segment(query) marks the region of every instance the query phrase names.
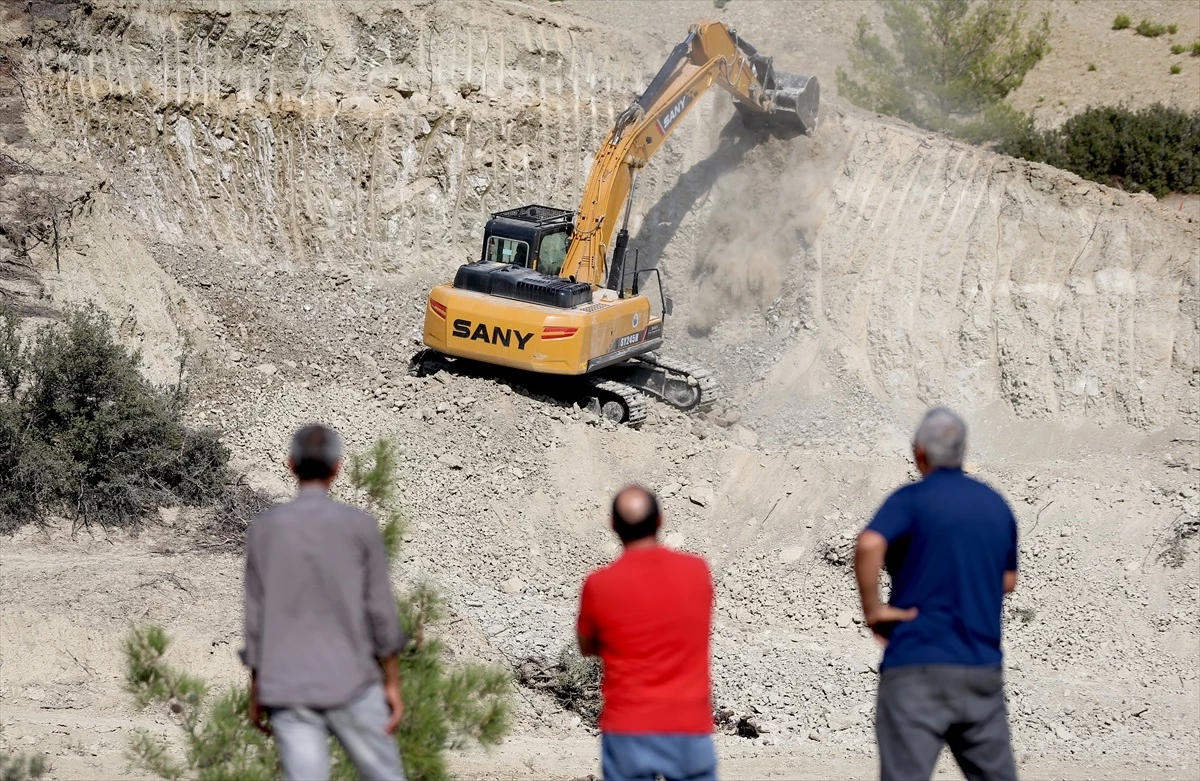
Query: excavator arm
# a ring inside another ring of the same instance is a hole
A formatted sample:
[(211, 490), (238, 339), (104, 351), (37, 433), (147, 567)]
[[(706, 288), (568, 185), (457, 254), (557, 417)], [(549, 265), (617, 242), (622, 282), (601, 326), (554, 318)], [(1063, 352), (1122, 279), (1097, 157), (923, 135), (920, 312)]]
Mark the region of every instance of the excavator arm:
[[(638, 172), (645, 166), (700, 98), (714, 83), (732, 94), (743, 111), (760, 115), (777, 125), (810, 135), (815, 128), (819, 93), (816, 78), (776, 74), (770, 58), (762, 56), (721, 22), (705, 21), (692, 25), (686, 38), (676, 46), (645, 92), (622, 112), (597, 153), (581, 201), (567, 256), (559, 274), (598, 287), (609, 287), (623, 294), (624, 260), (629, 213)], [(624, 225), (616, 227), (624, 209)]]

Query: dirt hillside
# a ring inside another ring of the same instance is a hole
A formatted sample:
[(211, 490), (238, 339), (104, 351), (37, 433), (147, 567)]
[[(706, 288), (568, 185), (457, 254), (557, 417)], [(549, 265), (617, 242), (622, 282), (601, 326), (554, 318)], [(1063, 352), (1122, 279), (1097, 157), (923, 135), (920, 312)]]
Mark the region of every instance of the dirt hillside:
[[(832, 2), (778, 3), (597, 2), (147, 3), (32, 3), (32, 14), (8, 12), (2, 31), (25, 52), (20, 110), (2, 113), (3, 206), (40, 187), (69, 205), (63, 246), (33, 248), (30, 263), (0, 247), (0, 288), (34, 314), (93, 297), (109, 310), (154, 377), (171, 377), (186, 337), (195, 343), (193, 422), (216, 426), (256, 486), (285, 494), (281, 454), (292, 429), (315, 418), (339, 426), (355, 451), (386, 435), (401, 446), (411, 530), (398, 584), (429, 578), (448, 595), (453, 654), (502, 662), (570, 643), (580, 577), (616, 550), (603, 518), (610, 493), (625, 481), (645, 481), (665, 497), (669, 544), (706, 554), (719, 584), (714, 659), (716, 705), (753, 716), (766, 730), (760, 739), (721, 738), (725, 775), (738, 778), (867, 778), (873, 773), (870, 717), (878, 649), (858, 623), (848, 553), (852, 538), (885, 494), (912, 476), (906, 450), (911, 428), (925, 405), (952, 403), (972, 424), (972, 469), (1009, 495), (1022, 525), (1022, 586), (1006, 607), (1007, 670), (1017, 751), (1026, 778), (1194, 778), (1200, 765), (1200, 587), (1196, 574), (1200, 520), (1200, 230), (1187, 213), (860, 112), (837, 101), (832, 78), (854, 18), (874, 5)], [(723, 95), (707, 96), (644, 176), (634, 211), (635, 244), (659, 262), (677, 307), (668, 350), (714, 368), (731, 402), (703, 421), (654, 405), (642, 431), (615, 428), (510, 387), (476, 378), (408, 378), (426, 289), (471, 256), (488, 212), (528, 201), (572, 208), (601, 136), (695, 17), (725, 17), (784, 68), (816, 74), (827, 87), (821, 127), (813, 139), (765, 140), (742, 129)], [(221, 685), (240, 679), (240, 561), (195, 550), (187, 514), (166, 508), (163, 525), (138, 536), (26, 532), (0, 542), (0, 748), (49, 752), (58, 778), (122, 777), (130, 727), (169, 728), (163, 714), (134, 712), (120, 689), (119, 637), (131, 623), (162, 622), (177, 640), (176, 658)], [(514, 736), (495, 755), (463, 754), (455, 765), (464, 778), (573, 778), (595, 770), (595, 740), (573, 715), (534, 695), (520, 696)], [(1058, 36), (1104, 40), (1099, 4), (1052, 2)], [(1179, 15), (1180, 36), (1200, 32), (1184, 4), (1128, 3), (1132, 17)], [(1141, 60), (1114, 52), (1101, 69), (1138, 78)], [(1026, 86), (1067, 73), (1067, 61), (1048, 59)]]

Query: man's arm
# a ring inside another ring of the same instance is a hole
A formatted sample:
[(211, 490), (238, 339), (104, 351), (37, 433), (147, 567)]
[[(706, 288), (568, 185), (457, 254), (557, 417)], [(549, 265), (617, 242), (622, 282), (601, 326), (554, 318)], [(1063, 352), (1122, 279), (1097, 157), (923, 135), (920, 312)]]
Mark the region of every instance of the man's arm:
[(584, 656), (598, 656), (600, 651), (599, 633), (595, 624), (593, 608), (593, 598), (589, 586), (591, 581), (585, 581), (581, 594), (580, 605), (580, 610), (577, 621), (577, 640), (580, 653)]
[(1017, 585), (1018, 555), (1018, 540), (1019, 534), (1017, 520), (1005, 501), (1005, 506), (1008, 511), (1010, 527), (1010, 543), (1006, 558), (1003, 582), (1004, 594), (1012, 593)]
[(264, 590), (258, 563), (260, 544), (255, 541), (257, 536), (253, 532), (253, 522), (250, 531), (247, 535), (244, 581), (244, 647), (240, 653), (243, 663), (250, 668), (250, 682), (248, 694), (248, 718), (254, 727), (265, 734), (270, 735), (271, 731), (266, 710), (259, 705), (258, 681), (261, 647), (261, 634)]
[(887, 539), (880, 533), (871, 529), (865, 529), (857, 538), (855, 554), (855, 573), (865, 622), (882, 640), (881, 625), (897, 622), (912, 621), (918, 614), (917, 608), (902, 609), (882, 604), (879, 589), (879, 579), (881, 574), (888, 545)]
[(257, 537), (253, 532), (253, 523), (247, 536), (246, 557), (244, 572), (244, 646), (239, 654), (244, 664), (254, 672), (258, 669), (260, 661), (261, 635), (264, 591), (258, 561), (259, 555)]
[(385, 544), (377, 523), (373, 517), (367, 516), (363, 519), (365, 551), (365, 606), (373, 644), (373, 651), (380, 663), (384, 676), (384, 693), (389, 705), (390, 717), (385, 729), (388, 735), (395, 735), (404, 713), (399, 670), (399, 654), (408, 646), (410, 638), (405, 635), (400, 625), (390, 579), (390, 568)]
[(403, 715), (404, 709), (401, 691), (398, 654), (394, 654), (381, 660), (381, 664), (384, 674), (384, 682), (385, 696), (389, 704), (390, 712), (390, 717), (386, 727), (387, 734), (394, 735), (397, 731)]
[(582, 656), (598, 656), (600, 649), (599, 643), (597, 638), (580, 633), (577, 635), (579, 650)]
[(375, 519), (365, 515), (363, 519), (365, 554), (365, 607), (372, 639), (374, 656), (382, 660), (396, 655), (408, 645), (409, 639), (403, 632), (398, 619), (396, 603), (391, 586), (389, 564), (383, 539)]

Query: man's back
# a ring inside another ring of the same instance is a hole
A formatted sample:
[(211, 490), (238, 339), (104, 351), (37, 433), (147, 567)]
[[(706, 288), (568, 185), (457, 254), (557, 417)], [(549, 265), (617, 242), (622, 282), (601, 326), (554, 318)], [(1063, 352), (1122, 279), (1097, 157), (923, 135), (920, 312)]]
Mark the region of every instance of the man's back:
[(900, 488), (885, 502), (868, 528), (887, 538), (886, 566), (892, 579), (891, 606), (918, 609), (916, 619), (893, 627), (881, 667), (887, 668), (918, 664), (992, 665), (1001, 663), (1001, 609), (1004, 592), (1004, 572), (1017, 570), (1017, 526), (1008, 505), (996, 491), (956, 469), (938, 469), (919, 482)]
[(259, 610), (258, 620), (249, 623), (259, 628), (257, 637), (247, 637), (248, 663), (258, 671), (259, 701), (270, 706), (336, 707), (345, 703), (382, 678), (377, 658), (397, 652), (402, 642), (387, 573), (387, 562), (376, 520), (366, 513), (330, 499), (322, 489), (306, 488), (292, 501), (267, 510), (250, 525), (247, 544), (247, 612)]
[(600, 727), (605, 733), (707, 734), (712, 729), (709, 659), (709, 640), (714, 589), (706, 562), (700, 558), (656, 546), (626, 551), (612, 564), (593, 573), (585, 582), (581, 601), (580, 634), (596, 636), (604, 666), (604, 707)]

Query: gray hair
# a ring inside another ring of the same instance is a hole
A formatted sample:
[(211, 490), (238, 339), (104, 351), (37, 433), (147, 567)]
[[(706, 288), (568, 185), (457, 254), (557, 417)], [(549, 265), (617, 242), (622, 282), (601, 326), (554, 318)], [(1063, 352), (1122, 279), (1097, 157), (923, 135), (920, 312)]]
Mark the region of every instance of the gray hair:
[(914, 447), (922, 447), (928, 464), (932, 467), (959, 467), (963, 464), (966, 448), (967, 427), (962, 418), (946, 407), (938, 406), (927, 411), (921, 421), (914, 436)]
[(296, 431), (291, 440), (289, 452), (293, 470), (300, 480), (325, 480), (332, 475), (342, 460), (342, 437), (334, 430), (323, 425), (313, 424), (302, 427)]

